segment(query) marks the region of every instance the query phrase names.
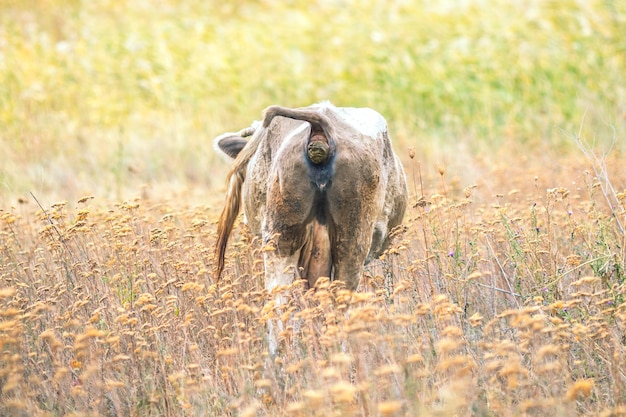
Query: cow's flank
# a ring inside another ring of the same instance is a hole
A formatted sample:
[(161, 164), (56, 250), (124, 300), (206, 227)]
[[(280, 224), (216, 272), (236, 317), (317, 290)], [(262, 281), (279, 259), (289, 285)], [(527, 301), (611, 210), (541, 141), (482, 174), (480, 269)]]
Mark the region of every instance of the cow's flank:
[[(252, 231), (262, 237), (262, 242), (275, 248), (264, 252), (265, 286), (270, 291), (277, 286), (290, 284), (297, 277), (306, 278), (312, 287), (320, 276), (343, 280), (348, 288), (354, 290), (358, 286), (364, 265), (384, 251), (389, 243), (389, 232), (402, 221), (407, 202), (407, 191), (405, 177), (401, 164), (392, 149), (385, 121), (381, 115), (371, 109), (337, 108), (327, 102), (296, 110), (273, 105), (265, 110), (262, 122), (236, 134), (224, 134), (216, 139), (216, 147), (232, 158), (234, 162), (228, 174), (226, 202), (218, 224), (216, 252), (216, 278), (220, 278), (225, 266), (224, 258), (228, 239), (242, 203), (247, 223)], [(249, 140), (244, 139), (244, 133), (250, 136)]]

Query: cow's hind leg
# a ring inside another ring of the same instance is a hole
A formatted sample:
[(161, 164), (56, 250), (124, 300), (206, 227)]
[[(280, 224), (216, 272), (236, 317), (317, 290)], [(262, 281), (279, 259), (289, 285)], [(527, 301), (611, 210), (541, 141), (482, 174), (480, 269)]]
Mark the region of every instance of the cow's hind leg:
[[(346, 285), (347, 289), (355, 291), (359, 285), (362, 274), (363, 268), (369, 252), (372, 240), (373, 226), (373, 222), (367, 212), (358, 210), (359, 202), (353, 203), (356, 209), (349, 216), (341, 217), (347, 210), (335, 210), (334, 220), (331, 235), (331, 244), (333, 279), (343, 281)], [(333, 208), (337, 209), (337, 205)]]
[(361, 227), (357, 229), (339, 226), (337, 228), (335, 238), (333, 244), (333, 278), (344, 281), (348, 289), (355, 291), (359, 285), (362, 274), (364, 264), (368, 253), (371, 240), (371, 228)]
[(265, 286), (268, 292), (273, 295), (276, 312), (279, 316), (277, 322), (270, 322), (270, 353), (275, 354), (278, 347), (278, 337), (284, 326), (279, 317), (284, 315), (283, 307), (288, 300), (288, 292), (280, 288), (291, 285), (299, 276), (298, 265), (300, 250), (304, 245), (307, 228), (306, 224), (313, 206), (313, 192), (302, 185), (294, 178), (284, 175), (282, 181), (275, 179), (269, 188), (267, 209), (262, 227), (263, 242), (271, 249), (264, 252), (265, 275)]
[(269, 351), (272, 355), (276, 354), (279, 344), (279, 336), (284, 330), (284, 325), (281, 317), (284, 312), (282, 307), (286, 305), (288, 294), (284, 287), (291, 285), (297, 276), (296, 266), (298, 259), (297, 253), (290, 256), (281, 257), (274, 250), (269, 250), (264, 253), (265, 276), (265, 287), (273, 301), (272, 305), (278, 318), (270, 318), (268, 321), (268, 337)]
[[(337, 176), (328, 197), (329, 213), (332, 225), (331, 240), (333, 267), (333, 278), (344, 281), (348, 289), (355, 291), (360, 281), (364, 264), (371, 247), (374, 230), (375, 214), (378, 210), (380, 203), (377, 194), (378, 177), (372, 174), (373, 169), (366, 169), (367, 165), (363, 164), (360, 169), (337, 168)], [(360, 174), (355, 177), (353, 173)]]

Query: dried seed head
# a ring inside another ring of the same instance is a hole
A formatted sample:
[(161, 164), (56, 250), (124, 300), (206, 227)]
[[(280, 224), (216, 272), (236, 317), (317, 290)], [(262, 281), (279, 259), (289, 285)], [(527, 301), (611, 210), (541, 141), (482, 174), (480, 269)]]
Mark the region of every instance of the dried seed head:
[(342, 403), (349, 403), (353, 401), (355, 394), (357, 390), (353, 385), (348, 382), (344, 381), (338, 381), (330, 387), (330, 391), (332, 395), (335, 402)]
[(437, 168), (440, 175), (443, 176), (445, 173), (445, 167), (441, 164), (439, 164)]
[(471, 195), (474, 188), (477, 188), (477, 186), (478, 185), (474, 184), (469, 186), (465, 188), (464, 189), (464, 194), (466, 198), (469, 198)]
[(307, 390), (303, 392), (303, 396), (306, 400), (309, 406), (315, 407), (319, 407), (323, 405), (324, 401), (325, 398), (323, 393), (319, 391), (313, 390)]
[(402, 402), (398, 401), (384, 401), (386, 402), (379, 403), (377, 407), (377, 408), (379, 412), (382, 416), (390, 416), (396, 414), (402, 407)]
[(410, 159), (414, 159), (416, 153), (414, 148), (409, 148), (408, 151)]
[(566, 398), (571, 401), (575, 400), (578, 396), (586, 397), (590, 395), (591, 391), (594, 386), (594, 381), (591, 379), (582, 379), (577, 381), (572, 385), (569, 388), (566, 395)]

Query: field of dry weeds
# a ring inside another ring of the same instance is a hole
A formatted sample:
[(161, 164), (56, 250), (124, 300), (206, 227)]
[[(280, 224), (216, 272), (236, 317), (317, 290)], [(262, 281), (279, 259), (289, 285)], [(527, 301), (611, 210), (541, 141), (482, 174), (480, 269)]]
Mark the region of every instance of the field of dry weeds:
[(545, 188), (550, 179), (528, 173), (512, 180), (525, 187), (496, 194), (484, 193), (484, 185), (454, 186), (442, 166), (432, 179), (422, 178), (419, 164), (406, 165), (416, 191), (403, 228), (384, 257), (368, 268), (358, 293), (351, 294), (337, 282), (321, 282), (316, 289), (306, 291), (294, 283), (288, 311), (298, 325), (283, 332), (278, 356), (268, 356), (266, 323), (275, 313), (262, 286), (262, 259), (258, 242), (240, 225), (227, 257), (227, 274), (219, 286), (211, 278), (217, 209), (138, 198), (103, 209), (92, 198), (35, 209), (31, 203), (2, 211), (0, 219), (1, 262), (0, 319), (0, 412), (4, 415), (44, 416), (61, 415), (145, 416), (179, 415), (412, 416), (625, 415), (626, 407), (625, 345), (626, 317), (624, 261), (624, 192), (616, 194), (613, 210), (608, 210), (602, 183), (589, 171), (567, 170), (568, 186)]

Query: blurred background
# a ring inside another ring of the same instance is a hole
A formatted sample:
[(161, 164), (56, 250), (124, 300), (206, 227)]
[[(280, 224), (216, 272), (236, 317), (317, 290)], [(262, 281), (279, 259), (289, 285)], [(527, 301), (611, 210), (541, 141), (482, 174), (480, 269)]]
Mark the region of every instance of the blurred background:
[[(33, 201), (30, 192), (45, 203), (94, 196), (100, 201), (116, 201), (135, 197), (178, 198), (201, 204), (221, 200), (227, 163), (213, 152), (213, 138), (226, 131), (236, 131), (259, 119), (264, 108), (273, 104), (297, 107), (328, 99), (338, 106), (373, 107), (388, 120), (392, 139), (412, 178), (418, 170), (425, 180), (437, 178), (443, 166), (459, 190), (488, 176), (495, 183), (533, 172), (567, 176), (568, 169), (584, 169), (584, 161), (572, 138), (580, 135), (602, 155), (615, 142), (609, 158), (619, 170), (626, 123), (626, 2), (583, 0), (541, 1), (478, 0), (436, 1), (404, 0), (235, 1), (51, 0), (1, 0), (0, 5), (0, 204), (6, 207)], [(409, 148), (416, 149), (415, 160), (409, 160)], [(419, 195), (415, 181), (409, 187)]]

